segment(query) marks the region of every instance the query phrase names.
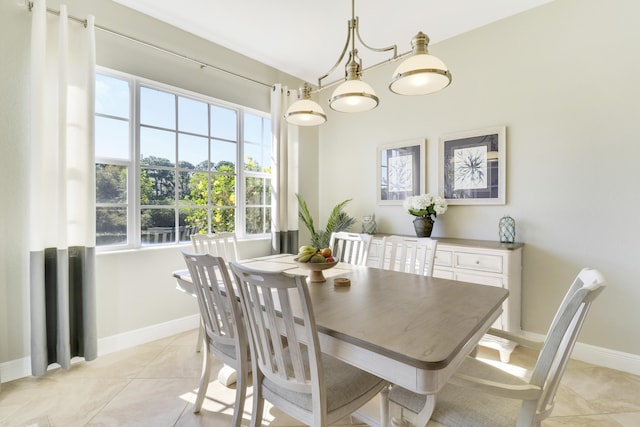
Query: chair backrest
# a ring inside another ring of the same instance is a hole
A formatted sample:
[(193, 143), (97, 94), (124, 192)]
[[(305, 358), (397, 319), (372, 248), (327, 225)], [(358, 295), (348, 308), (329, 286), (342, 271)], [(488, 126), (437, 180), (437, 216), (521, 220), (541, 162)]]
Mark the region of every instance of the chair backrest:
[(437, 245), (437, 241), (430, 238), (423, 238), (399, 236), (384, 236), (382, 244), (381, 253), (379, 259), (379, 268), (429, 276), (433, 276), (434, 262)]
[(334, 232), (331, 234), (329, 247), (332, 248), (333, 256), (342, 262), (358, 265), (366, 265), (370, 246), (372, 239), (372, 235), (344, 232)]
[[(188, 268), (195, 292), (200, 311), (204, 331), (208, 342), (229, 346), (234, 346), (236, 350), (235, 354), (247, 354), (248, 339), (241, 315), (241, 308), (237, 300), (237, 296), (224, 259), (207, 254), (191, 254), (182, 252)], [(232, 362), (236, 359), (228, 360), (229, 352), (218, 352), (213, 349), (215, 354), (226, 363)]]
[(214, 234), (195, 234), (191, 235), (191, 239), (195, 253), (202, 254), (206, 253), (214, 256), (218, 256), (224, 258), (226, 262), (238, 261), (237, 241), (235, 233), (231, 232), (222, 232)]
[[(323, 408), (326, 414), (326, 396), (319, 391), (323, 388), (322, 362), (318, 335), (306, 282), (306, 276), (291, 275), (281, 272), (270, 272), (255, 270), (239, 263), (229, 263), (238, 284), (243, 310), (250, 332), (250, 344), (253, 363), (265, 377), (277, 385), (296, 392), (312, 394), (313, 408)], [(299, 318), (294, 319), (293, 304), (301, 308), (302, 313), (297, 313), (297, 317), (302, 316), (302, 324)]]
[(585, 268), (580, 272), (567, 292), (552, 322), (529, 383), (542, 387), (541, 397), (536, 401), (524, 401), (517, 425), (526, 425), (533, 424), (533, 420), (545, 419), (552, 411), (556, 392), (576, 341), (592, 303), (605, 287), (605, 279), (598, 270)]

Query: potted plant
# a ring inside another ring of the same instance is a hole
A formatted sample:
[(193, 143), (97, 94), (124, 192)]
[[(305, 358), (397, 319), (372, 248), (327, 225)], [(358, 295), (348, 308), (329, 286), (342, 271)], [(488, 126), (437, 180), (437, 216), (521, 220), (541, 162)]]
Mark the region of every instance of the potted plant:
[(404, 200), (403, 207), (412, 215), (416, 217), (413, 222), (417, 237), (430, 237), (433, 227), (434, 222), (437, 216), (445, 213), (448, 207), (445, 199), (440, 196), (427, 193), (416, 196), (411, 196)]
[(345, 200), (335, 206), (332, 210), (327, 221), (325, 229), (316, 230), (313, 219), (309, 212), (306, 202), (299, 194), (296, 194), (299, 205), (299, 217), (303, 222), (311, 235), (311, 245), (319, 249), (325, 248), (329, 246), (330, 238), (332, 233), (346, 230), (357, 221), (356, 219), (349, 216), (343, 209), (346, 204), (353, 199)]

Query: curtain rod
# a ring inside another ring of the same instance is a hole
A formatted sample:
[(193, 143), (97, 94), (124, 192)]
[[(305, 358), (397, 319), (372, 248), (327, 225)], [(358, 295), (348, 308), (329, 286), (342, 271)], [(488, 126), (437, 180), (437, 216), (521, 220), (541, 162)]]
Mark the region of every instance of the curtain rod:
[[(187, 56), (145, 41), (124, 34), (99, 25), (94, 25), (95, 28), (104, 32), (144, 46), (181, 59), (199, 65), (201, 69), (210, 68), (214, 69), (223, 73), (254, 83), (271, 89), (273, 85), (262, 82), (251, 78), (222, 68)], [(68, 15), (68, 19), (81, 24), (86, 28), (87, 24), (87, 21), (70, 15)], [(30, 12), (34, 5), (33, 1), (24, 1)], [(59, 11), (47, 8), (47, 12), (58, 16), (61, 15)]]

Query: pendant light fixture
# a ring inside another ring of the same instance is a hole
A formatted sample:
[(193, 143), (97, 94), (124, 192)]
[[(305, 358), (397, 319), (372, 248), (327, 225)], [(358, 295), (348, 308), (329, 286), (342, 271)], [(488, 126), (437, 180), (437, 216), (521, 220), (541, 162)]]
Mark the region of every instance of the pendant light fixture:
[[(372, 87), (361, 79), (363, 72), (410, 55), (405, 61), (398, 66), (389, 85), (391, 92), (403, 95), (420, 95), (432, 93), (447, 87), (452, 81), (451, 74), (443, 62), (437, 58), (429, 54), (427, 49), (429, 38), (421, 31), (412, 39), (412, 51), (397, 55), (397, 45), (381, 48), (375, 48), (368, 45), (362, 40), (359, 30), (359, 19), (355, 14), (355, 0), (352, 0), (352, 15), (348, 23), (347, 39), (339, 58), (330, 70), (318, 79), (318, 88), (314, 91), (305, 83), (300, 91), (300, 100), (292, 104), (284, 116), (289, 123), (302, 126), (320, 125), (326, 121), (326, 116), (320, 105), (311, 99), (311, 92), (318, 92), (338, 84), (329, 100), (330, 109), (341, 112), (363, 112), (378, 107), (379, 99)], [(364, 69), (356, 47), (356, 38), (366, 49), (377, 52), (393, 51), (392, 56), (388, 59)], [(348, 51), (348, 57), (345, 67), (345, 78), (323, 86), (322, 81), (330, 75), (342, 62)]]
[(311, 88), (306, 82), (299, 88), (299, 100), (293, 103), (287, 110), (285, 114), (285, 118), (289, 123), (301, 126), (313, 126), (323, 124), (326, 120), (326, 114), (319, 104), (311, 100)]
[(388, 88), (393, 92), (402, 95), (423, 95), (432, 93), (443, 89), (451, 83), (452, 78), (450, 73), (445, 64), (438, 58), (428, 54), (427, 46), (429, 42), (429, 37), (420, 31), (412, 40), (412, 55), (397, 67)]

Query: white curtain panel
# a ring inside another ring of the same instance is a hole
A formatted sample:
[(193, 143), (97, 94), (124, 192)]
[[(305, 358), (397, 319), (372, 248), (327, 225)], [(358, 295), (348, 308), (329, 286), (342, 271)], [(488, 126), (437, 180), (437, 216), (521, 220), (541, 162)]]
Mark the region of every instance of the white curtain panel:
[(272, 150), (272, 249), (273, 253), (297, 253), (298, 247), (298, 207), (296, 195), (298, 188), (298, 128), (288, 124), (283, 117), (289, 105), (297, 100), (297, 93), (280, 84), (275, 84), (272, 89), (271, 100)]
[(50, 364), (57, 363), (66, 369), (70, 367), (70, 359), (79, 355), (90, 361), (97, 357), (95, 275), (95, 191), (94, 124), (95, 48), (94, 17), (89, 15), (86, 26), (69, 21), (65, 4), (60, 6), (60, 17), (47, 13), (45, 0), (36, 0), (32, 11), (31, 60), (30, 198), (30, 302), (32, 375), (43, 375)]

